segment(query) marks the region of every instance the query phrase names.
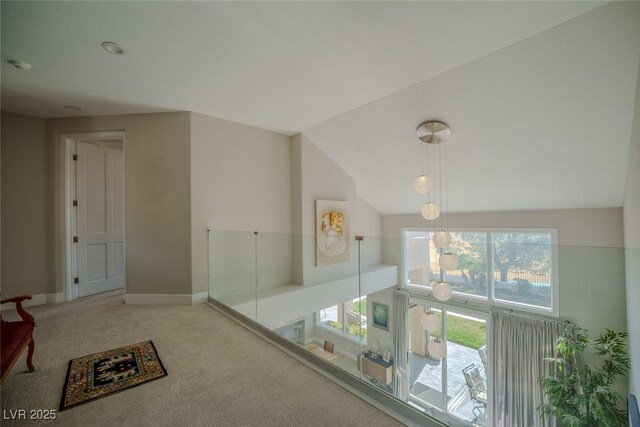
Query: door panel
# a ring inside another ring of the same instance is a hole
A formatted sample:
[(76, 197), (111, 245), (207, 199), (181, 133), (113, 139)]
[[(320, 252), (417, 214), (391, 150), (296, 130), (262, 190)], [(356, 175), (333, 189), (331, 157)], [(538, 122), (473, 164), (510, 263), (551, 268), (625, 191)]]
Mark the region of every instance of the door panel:
[(85, 202), (85, 212), (86, 232), (96, 232), (103, 233), (107, 232), (107, 226), (106, 222), (107, 212), (107, 184), (106, 179), (108, 159), (106, 153), (99, 152), (94, 149), (84, 150), (86, 162), (85, 175), (86, 184), (79, 195), (84, 197), (79, 198)]
[(115, 277), (124, 277), (125, 273), (125, 263), (124, 242), (115, 242), (114, 245), (115, 270), (114, 273)]
[(106, 279), (107, 277), (107, 244), (93, 244), (91, 245), (87, 245), (87, 281), (89, 282), (97, 280)]
[(88, 143), (78, 142), (76, 149), (78, 157), (76, 164), (76, 198), (78, 202), (76, 210), (76, 227), (78, 239), (77, 248), (77, 271), (79, 280), (76, 295), (80, 297), (124, 287), (125, 279), (124, 250), (124, 196), (123, 151)]

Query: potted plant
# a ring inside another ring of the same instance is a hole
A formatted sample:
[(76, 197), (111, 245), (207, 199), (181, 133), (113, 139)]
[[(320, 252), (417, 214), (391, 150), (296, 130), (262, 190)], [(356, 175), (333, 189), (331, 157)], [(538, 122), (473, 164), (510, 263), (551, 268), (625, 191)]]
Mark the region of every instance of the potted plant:
[[(584, 329), (576, 328), (573, 333), (568, 333), (559, 338), (555, 349), (560, 357), (544, 359), (553, 364), (552, 374), (541, 379), (547, 401), (537, 408), (542, 417), (555, 417), (559, 425), (570, 427), (621, 426), (626, 425), (628, 420), (626, 411), (618, 407), (620, 397), (614, 387), (618, 376), (626, 376), (630, 368), (630, 361), (627, 355), (627, 333), (615, 332), (608, 329), (594, 341), (590, 341)], [(604, 358), (601, 368), (579, 363), (579, 357), (591, 343), (594, 348), (595, 354)]]

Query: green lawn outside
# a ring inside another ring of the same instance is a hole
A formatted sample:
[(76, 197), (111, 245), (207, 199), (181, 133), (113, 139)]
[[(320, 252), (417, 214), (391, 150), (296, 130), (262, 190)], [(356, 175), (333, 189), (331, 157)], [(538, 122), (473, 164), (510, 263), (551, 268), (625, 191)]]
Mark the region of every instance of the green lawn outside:
[(486, 324), (471, 320), (450, 315), (447, 318), (447, 341), (453, 342), (461, 345), (475, 349), (478, 349), (486, 344)]

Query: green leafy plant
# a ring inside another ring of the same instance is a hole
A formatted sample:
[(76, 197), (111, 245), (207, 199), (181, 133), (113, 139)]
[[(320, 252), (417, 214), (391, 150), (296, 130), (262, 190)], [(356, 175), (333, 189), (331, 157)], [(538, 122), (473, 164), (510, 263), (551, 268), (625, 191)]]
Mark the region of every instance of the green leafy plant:
[[(559, 338), (555, 348), (560, 357), (545, 359), (554, 366), (554, 373), (541, 379), (548, 402), (539, 406), (538, 410), (542, 417), (554, 416), (561, 426), (572, 427), (621, 426), (626, 425), (628, 419), (626, 411), (618, 407), (620, 397), (614, 388), (618, 376), (626, 376), (630, 368), (630, 361), (627, 355), (627, 333), (615, 332), (608, 329), (591, 343), (585, 330), (578, 328), (572, 333), (568, 333)], [(596, 354), (604, 358), (601, 368), (597, 368), (588, 364), (580, 364), (579, 357), (592, 343)]]

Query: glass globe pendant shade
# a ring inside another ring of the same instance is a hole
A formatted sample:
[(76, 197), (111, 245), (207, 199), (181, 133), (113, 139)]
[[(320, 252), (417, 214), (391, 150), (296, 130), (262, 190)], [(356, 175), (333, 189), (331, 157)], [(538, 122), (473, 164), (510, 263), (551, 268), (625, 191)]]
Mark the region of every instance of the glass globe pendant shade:
[(421, 324), (424, 330), (432, 332), (440, 330), (440, 320), (436, 314), (432, 312), (427, 312), (422, 314)]
[(424, 194), (428, 193), (430, 191), (431, 187), (431, 182), (428, 176), (424, 175), (420, 175), (414, 180), (413, 185), (413, 187), (417, 193)]
[(440, 256), (439, 261), (439, 265), (442, 270), (447, 271), (452, 271), (457, 269), (459, 265), (459, 261), (456, 255), (455, 255), (450, 252), (447, 252)]
[(433, 242), (435, 247), (438, 248), (443, 248), (447, 247), (451, 244), (452, 238), (451, 234), (448, 232), (444, 230), (440, 230), (440, 231), (435, 232), (433, 236)]
[(453, 291), (451, 286), (448, 282), (444, 281), (437, 281), (432, 287), (432, 291), (433, 295), (437, 300), (444, 301), (451, 299), (453, 295)]
[(421, 210), (422, 217), (428, 220), (434, 220), (438, 218), (440, 214), (440, 209), (438, 205), (436, 203), (432, 202), (428, 202), (423, 205), (423, 206)]
[(446, 354), (446, 344), (441, 340), (437, 338), (431, 338), (428, 343), (427, 348), (430, 356), (435, 359), (442, 359)]

